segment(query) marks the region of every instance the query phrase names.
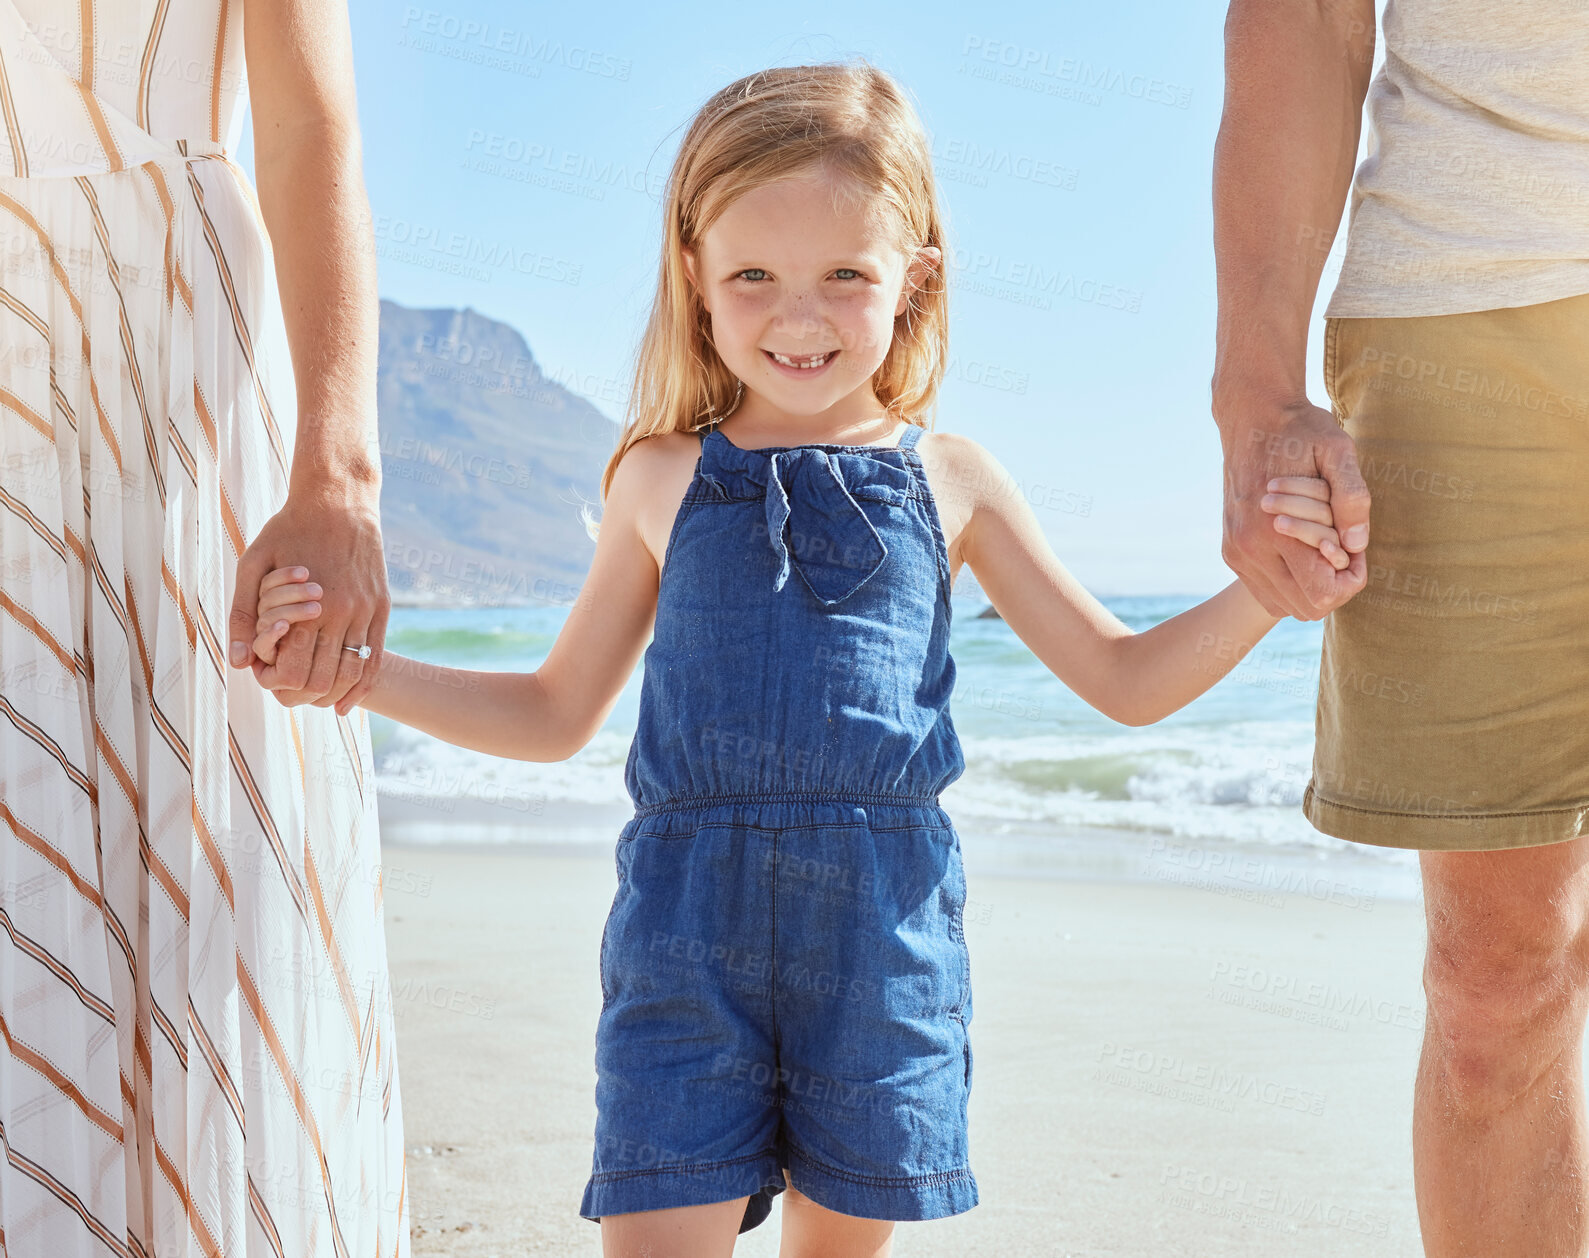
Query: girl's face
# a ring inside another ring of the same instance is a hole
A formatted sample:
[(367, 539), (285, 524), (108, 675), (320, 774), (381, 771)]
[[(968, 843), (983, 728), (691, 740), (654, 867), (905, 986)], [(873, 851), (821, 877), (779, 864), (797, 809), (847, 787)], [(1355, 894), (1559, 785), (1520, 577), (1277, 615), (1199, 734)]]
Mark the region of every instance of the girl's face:
[(724, 363), (745, 385), (746, 395), (739, 408), (775, 422), (782, 416), (821, 417), (838, 423), (875, 417), (879, 406), (870, 382), (890, 350), (896, 317), (905, 311), (910, 294), (936, 271), (940, 251), (928, 245), (912, 256), (902, 252), (887, 228), (887, 217), (868, 215), (866, 199), (816, 170), (759, 187), (736, 198), (704, 234), (698, 250), (684, 249), (685, 269), (710, 315), (713, 342)]

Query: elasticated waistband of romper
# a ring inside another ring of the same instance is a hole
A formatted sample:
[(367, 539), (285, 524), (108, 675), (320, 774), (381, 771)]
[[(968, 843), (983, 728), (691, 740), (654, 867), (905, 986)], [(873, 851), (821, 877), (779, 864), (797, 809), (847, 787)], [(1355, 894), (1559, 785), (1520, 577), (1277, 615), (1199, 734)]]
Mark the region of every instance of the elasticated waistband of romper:
[(799, 827), (864, 827), (876, 831), (893, 829), (912, 830), (951, 828), (951, 820), (934, 795), (846, 793), (825, 791), (772, 793), (757, 795), (701, 795), (675, 798), (639, 808), (620, 833), (620, 839), (649, 835), (692, 834), (705, 825), (777, 830)]

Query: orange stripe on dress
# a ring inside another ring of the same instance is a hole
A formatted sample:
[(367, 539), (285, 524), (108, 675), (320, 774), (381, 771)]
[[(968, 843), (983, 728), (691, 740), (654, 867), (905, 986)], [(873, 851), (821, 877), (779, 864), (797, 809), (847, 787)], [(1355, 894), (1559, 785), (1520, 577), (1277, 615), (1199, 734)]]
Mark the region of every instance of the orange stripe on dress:
[[(403, 1217), (403, 1209), (406, 1198), (406, 1148), (402, 1157), (400, 1176), (400, 1196), (397, 1211), (397, 1218), (400, 1225)], [(393, 1252), (393, 1258), (398, 1258), (402, 1250), (402, 1231), (400, 1227), (399, 1237)]]
[(76, 83), (84, 107), (97, 134), (101, 148), (107, 160), (107, 170), (112, 173), (125, 170), (125, 161), (111, 134), (96, 96), (88, 85)]
[(28, 178), (29, 167), (22, 130), (16, 110), (9, 78), (4, 65), (4, 49), (0, 46), (0, 111), (3, 115), (12, 154), (13, 174), (21, 178)]
[(0, 588), (0, 609), (7, 613), (38, 640), (60, 663), (67, 672), (76, 674), (77, 670), (72, 656), (27, 609)]
[(4, 1016), (0, 1013), (0, 1034), (12, 1056), (32, 1068), (75, 1104), (86, 1119), (119, 1143), (124, 1139), (122, 1126), (87, 1098), (72, 1081), (42, 1054), (13, 1036)]
[(139, 808), (139, 799), (137, 785), (131, 774), (122, 762), (119, 754), (96, 717), (94, 721), (94, 741), (111, 772), (121, 787), (135, 818)]
[[(154, 851), (145, 834), (140, 828), (140, 847), (146, 866), (164, 888), (186, 925), (190, 919), (190, 903), (189, 898), (159, 854)], [(185, 1056), (185, 1049), (179, 1055)], [(96, 734), (98, 729), (96, 721)]]
[(117, 303), (118, 331), (130, 386), (137, 402), (145, 439), (148, 465), (162, 508), (166, 502), (166, 490), (160, 464), (158, 444), (149, 407), (148, 398), (136, 352), (136, 342), (122, 289), (121, 272), (113, 252), (108, 227), (91, 182), (80, 175), (76, 180), (88, 203), (95, 232), (104, 254), (106, 274), (111, 283)]
[(360, 802), (362, 806), (364, 791), (363, 766), (356, 739), (356, 735), (352, 727), (357, 718), (351, 715), (338, 715), (337, 720), (339, 734), (348, 757), (349, 766), (360, 796)]
[(192, 819), (195, 834), (229, 908), (235, 913), (235, 898), (232, 880), (224, 859), (215, 843), (195, 794), (192, 798)]
[[(88, 375), (90, 396), (93, 402), (100, 431), (105, 439), (112, 456), (119, 479), (124, 475), (123, 458), (120, 444), (110, 423), (98, 391), (97, 382), (91, 370)], [(86, 330), (82, 339), (83, 362), (87, 363), (91, 362), (91, 346)]]
[[(153, 701), (153, 681), (152, 666), (143, 634), (133, 589), (128, 578), (124, 586), (128, 617), (135, 639), (146, 688), (146, 692), (152, 705)], [(190, 767), (184, 752), (183, 763), (185, 769)]]
[(144, 1078), (152, 1083), (153, 1066), (152, 1061), (152, 1051), (145, 1026), (141, 1020), (135, 1026), (134, 1046), (135, 1054), (135, 1059), (142, 1068), (144, 1073)]
[(293, 898), (299, 914), (307, 927), (308, 919), (305, 892), (286, 854), (276, 826), (236, 736), (229, 726), (228, 731), (229, 757), (239, 784), (245, 793), (276, 859), (289, 893)]
[(237, 961), (239, 987), (284, 1081), (319, 1162), (331, 1223), (334, 1246), (340, 1258), (349, 1258), (336, 1214), (334, 1193), (332, 1188), (329, 1169), (316, 1122), (300, 1083), (292, 1069), (286, 1051), (269, 1019), (251, 975), (239, 954)]
[[(53, 242), (35, 217), (17, 201), (0, 190), (0, 206), (8, 210), (27, 225), (47, 252), (55, 279), (59, 283), (81, 331), (81, 355), (84, 365), (92, 362), (91, 343), (81, 302), (71, 288), (70, 281), (56, 254)], [(110, 450), (119, 476), (123, 474), (123, 464), (120, 446), (103, 407), (94, 375), (91, 370), (87, 374), (90, 396), (93, 402), (100, 430)]]
[(220, 105), (221, 83), (224, 63), (225, 45), (228, 22), (228, 0), (220, 0), (218, 19), (216, 25), (216, 34), (210, 94), (211, 131), (210, 138), (212, 142), (220, 143)]
[(223, 1258), (221, 1248), (194, 1204), (178, 1171), (156, 1136), (154, 1142), (158, 1164), (177, 1195), (196, 1239), (207, 1258)]
[(168, 310), (171, 306), (174, 291), (180, 289), (184, 294), (188, 312), (192, 313), (191, 293), (181, 275), (180, 260), (174, 246), (174, 201), (163, 173), (158, 162), (152, 160), (142, 164), (139, 168), (150, 180), (160, 205), (165, 224), (165, 236), (163, 258), (166, 287), (164, 296)]
[[(236, 557), (240, 558), (246, 549), (247, 544), (242, 533), (225, 480), (221, 478), (219, 486), (220, 490), (223, 520)], [(209, 445), (212, 456), (219, 462), (219, 441), (217, 429), (211, 412), (204, 398), (199, 383), (195, 378), (194, 387), (194, 397), (195, 409)]]
[(197, 637), (195, 626), (187, 608), (185, 596), (178, 586), (163, 556), (162, 558), (161, 573), (162, 581), (173, 602), (177, 605), (185, 625), (187, 639), (190, 647), (196, 649)]
[(156, 48), (163, 33), (163, 28), (170, 0), (160, 0), (151, 21), (148, 41), (141, 60), (136, 119), (139, 126), (147, 132), (150, 123), (148, 106), (152, 69), (155, 63)]
[(247, 324), (226, 257), (213, 223), (204, 204), (202, 188), (190, 164), (188, 168), (188, 179), (199, 211), (204, 232), (216, 264), (216, 273), (232, 314), (233, 329), (253, 384), (257, 403), (279, 466), (285, 475), (290, 469), (279, 430), (260, 374)]
[(87, 564), (86, 550), (81, 539), (74, 530), (69, 527), (65, 530), (66, 538), (66, 544), (82, 568), (86, 570)]
[(65, 293), (80, 327), (86, 332), (81, 303), (71, 289), (68, 277), (55, 252), (53, 242), (42, 226), (27, 208), (13, 198), (0, 191), (0, 206), (8, 210), (32, 230), (38, 242), (44, 249), (49, 257), (53, 274)]
[(97, 908), (102, 908), (103, 904), (98, 888), (80, 876), (61, 853), (17, 818), (4, 802), (0, 800), (0, 821), (4, 821), (15, 837), (62, 873), (79, 893)]
[(361, 1022), (349, 976), (334, 934), (312, 851), (306, 837), (304, 865), (307, 887), (315, 909), (323, 941), (332, 965), (351, 1028), (356, 1042), (362, 1041)]
[(47, 420), (12, 392), (0, 386), (0, 404), (17, 414), (47, 440), (53, 443), (55, 439), (54, 429)]
[(81, 85), (92, 92), (94, 84), (94, 59), (96, 54), (94, 22), (94, 0), (79, 0), (79, 26), (80, 72), (78, 78)]

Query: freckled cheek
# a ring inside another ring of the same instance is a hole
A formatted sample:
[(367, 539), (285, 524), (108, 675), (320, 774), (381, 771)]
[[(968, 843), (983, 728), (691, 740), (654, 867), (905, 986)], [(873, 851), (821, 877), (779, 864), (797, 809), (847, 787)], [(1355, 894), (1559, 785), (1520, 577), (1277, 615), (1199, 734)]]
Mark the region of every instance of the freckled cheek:
[(857, 353), (885, 353), (892, 340), (894, 328), (891, 310), (882, 302), (858, 302), (837, 308), (833, 311), (831, 321), (839, 330), (843, 347)]
[(714, 315), (714, 326), (719, 340), (744, 345), (754, 345), (761, 337), (774, 311), (774, 303), (769, 300), (737, 296), (729, 300), (720, 302)]

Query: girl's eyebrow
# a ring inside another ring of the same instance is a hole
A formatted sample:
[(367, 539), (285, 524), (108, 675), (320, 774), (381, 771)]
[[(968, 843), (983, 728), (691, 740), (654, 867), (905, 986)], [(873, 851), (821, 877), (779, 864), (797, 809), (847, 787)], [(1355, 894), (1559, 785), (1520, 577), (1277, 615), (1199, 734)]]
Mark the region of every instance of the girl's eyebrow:
[[(865, 267), (876, 269), (884, 263), (881, 255), (864, 249), (853, 253), (842, 254), (824, 264), (825, 268), (846, 267)], [(744, 269), (774, 269), (772, 264), (765, 261), (736, 261), (729, 263), (723, 263), (723, 270), (730, 275)]]

